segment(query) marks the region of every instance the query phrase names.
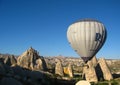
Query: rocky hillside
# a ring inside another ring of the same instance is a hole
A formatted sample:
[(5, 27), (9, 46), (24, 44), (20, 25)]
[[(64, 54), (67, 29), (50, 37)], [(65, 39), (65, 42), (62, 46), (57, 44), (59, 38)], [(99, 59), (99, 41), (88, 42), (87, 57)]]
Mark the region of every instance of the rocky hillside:
[[(83, 67), (84, 65), (84, 63), (82, 59), (73, 57), (66, 57), (62, 56), (46, 57), (40, 56), (40, 55), (36, 50), (31, 47), (29, 49), (24, 52), (19, 56), (16, 56), (8, 54), (0, 54), (0, 85), (10, 85), (8, 84), (15, 85), (55, 85), (62, 82), (63, 84), (59, 84), (62, 85), (64, 85), (63, 80), (66, 81), (70, 80), (70, 83), (66, 82), (70, 85), (74, 85), (75, 83), (76, 82), (70, 79), (73, 79), (75, 76), (76, 73), (81, 74), (85, 72)], [(120, 77), (120, 60), (106, 59), (107, 60), (103, 62), (107, 62), (108, 66), (110, 69), (113, 75), (113, 77)], [(97, 62), (97, 60), (93, 58), (93, 60), (92, 65), (90, 62), (88, 65), (95, 67), (100, 60), (99, 58)], [(92, 71), (91, 67), (89, 70), (88, 68), (86, 69), (91, 71), (92, 73)], [(89, 78), (89, 73), (86, 71), (88, 75)], [(101, 66), (103, 65), (101, 64), (100, 64)]]
[[(55, 56), (57, 57), (45, 57), (45, 61), (47, 62), (48, 68), (52, 68), (53, 67), (54, 68), (56, 61), (54, 60), (58, 59), (61, 60), (62, 64), (64, 67), (68, 65), (70, 63), (72, 66), (74, 71), (77, 72), (81, 72), (82, 70), (82, 68), (84, 64), (83, 60), (81, 58), (69, 57), (59, 56)], [(106, 61), (108, 65), (108, 66), (113, 74), (120, 74), (120, 59), (106, 59)], [(99, 62), (99, 59), (98, 60)]]
[[(13, 65), (17, 63), (19, 66), (25, 67), (31, 69), (35, 68), (34, 69), (37, 67), (37, 66), (36, 66), (39, 61), (40, 64), (42, 59), (43, 63), (42, 61), (43, 64), (41, 65), (44, 67), (40, 67), (38, 66), (40, 69), (45, 69), (43, 70), (47, 69), (51, 69), (54, 68), (56, 63), (56, 59), (59, 59), (64, 67), (68, 65), (70, 63), (72, 66), (74, 71), (77, 72), (81, 72), (82, 68), (80, 67), (82, 67), (84, 63), (82, 59), (81, 58), (69, 57), (60, 56), (46, 57), (40, 56), (38, 52), (32, 48), (30, 48), (27, 50), (21, 55), (19, 57), (17, 56), (12, 55), (8, 54), (0, 54), (0, 60), (2, 60), (5, 64), (9, 65)], [(106, 61), (113, 74), (120, 74), (120, 59), (106, 59)], [(28, 60), (25, 59), (27, 58)], [(30, 53), (32, 54), (29, 54)]]
[(27, 50), (21, 55), (17, 57), (13, 56), (15, 55), (4, 54), (0, 54), (0, 85), (48, 85), (52, 84), (50, 83), (53, 76), (52, 75), (52, 74), (47, 72), (46, 70), (47, 70), (45, 61), (43, 57), (41, 56), (39, 56), (38, 52), (32, 48), (30, 48)]
[(17, 65), (19, 65), (21, 67), (26, 68), (32, 70), (44, 70), (42, 71), (46, 70), (46, 64), (43, 57), (39, 55), (39, 53), (31, 47), (30, 48), (17, 58)]

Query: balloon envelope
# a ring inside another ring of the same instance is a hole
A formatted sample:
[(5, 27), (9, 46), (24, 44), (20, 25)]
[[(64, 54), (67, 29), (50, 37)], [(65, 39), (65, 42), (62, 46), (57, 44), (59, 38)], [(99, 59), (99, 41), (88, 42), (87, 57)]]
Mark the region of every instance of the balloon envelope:
[(88, 81), (84, 80), (81, 80), (79, 81), (74, 85), (91, 85)]
[(88, 19), (84, 19), (86, 20), (81, 20), (74, 23), (70, 25), (67, 31), (67, 37), (70, 44), (75, 51), (80, 55), (82, 59), (86, 62), (92, 58), (100, 49), (103, 45), (106, 39), (106, 35), (107, 33), (104, 25), (100, 22), (96, 20)]

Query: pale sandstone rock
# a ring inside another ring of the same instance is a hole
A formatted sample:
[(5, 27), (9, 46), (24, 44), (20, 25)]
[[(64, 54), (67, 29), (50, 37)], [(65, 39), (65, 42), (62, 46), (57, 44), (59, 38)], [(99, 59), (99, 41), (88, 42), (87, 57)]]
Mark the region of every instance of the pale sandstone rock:
[(43, 64), (41, 59), (37, 59), (36, 62), (35, 69), (37, 70), (41, 70), (39, 69), (43, 70), (44, 68), (43, 69)]
[(109, 80), (113, 79), (113, 77), (107, 64), (104, 58), (100, 58), (99, 61), (98, 61), (100, 66), (103, 73), (103, 76), (105, 80)]
[(96, 67), (96, 66), (98, 63), (96, 56), (94, 56), (91, 60), (94, 67)]
[(94, 59), (95, 61), (96, 63), (96, 59), (93, 58), (93, 59), (89, 60), (87, 63), (83, 68), (83, 74), (84, 74), (87, 81), (92, 82), (98, 82), (98, 80), (95, 68), (94, 65), (95, 67)]
[(95, 69), (96, 68), (92, 67), (84, 66), (83, 71), (85, 75), (86, 80), (90, 82), (98, 82), (98, 80)]
[(10, 66), (12, 65), (16, 65), (17, 63), (17, 62), (16, 58), (12, 55), (10, 56), (6, 56), (4, 60), (4, 63)]
[(69, 64), (68, 67), (64, 67), (64, 73), (68, 75), (70, 75), (68, 76), (72, 78), (73, 76), (73, 70), (71, 64)]
[(56, 61), (57, 61), (55, 69), (55, 74), (57, 74), (61, 76), (64, 76), (63, 69), (62, 65), (60, 60), (57, 59)]
[(31, 48), (26, 51), (20, 56), (18, 57), (17, 62), (18, 66), (20, 66), (24, 68), (26, 68), (32, 70), (45, 70), (46, 68), (46, 64), (43, 57), (39, 56), (39, 53), (31, 47)]

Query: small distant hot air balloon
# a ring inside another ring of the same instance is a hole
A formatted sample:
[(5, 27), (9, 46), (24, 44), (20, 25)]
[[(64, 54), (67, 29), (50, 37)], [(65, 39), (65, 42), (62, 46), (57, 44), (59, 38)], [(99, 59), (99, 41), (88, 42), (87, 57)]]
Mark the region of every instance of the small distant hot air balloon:
[(80, 20), (70, 25), (67, 31), (67, 37), (69, 42), (72, 47), (81, 57), (84, 61), (85, 63), (93, 57), (100, 49), (103, 45), (106, 39), (106, 37), (107, 33), (104, 25), (100, 22), (96, 20), (90, 19), (83, 19), (85, 20)]

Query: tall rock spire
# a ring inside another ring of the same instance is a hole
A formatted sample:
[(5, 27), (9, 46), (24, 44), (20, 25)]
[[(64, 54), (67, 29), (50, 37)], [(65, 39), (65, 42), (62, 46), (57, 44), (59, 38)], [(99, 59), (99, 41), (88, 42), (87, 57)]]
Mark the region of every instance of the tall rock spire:
[(38, 50), (36, 50), (31, 47), (27, 50), (23, 53), (23, 54), (19, 56), (17, 60), (17, 64), (22, 67), (33, 70), (44, 70), (46, 66), (43, 66), (47, 64), (44, 63), (43, 65), (44, 59), (44, 58), (38, 55), (40, 54), (36, 51)]

